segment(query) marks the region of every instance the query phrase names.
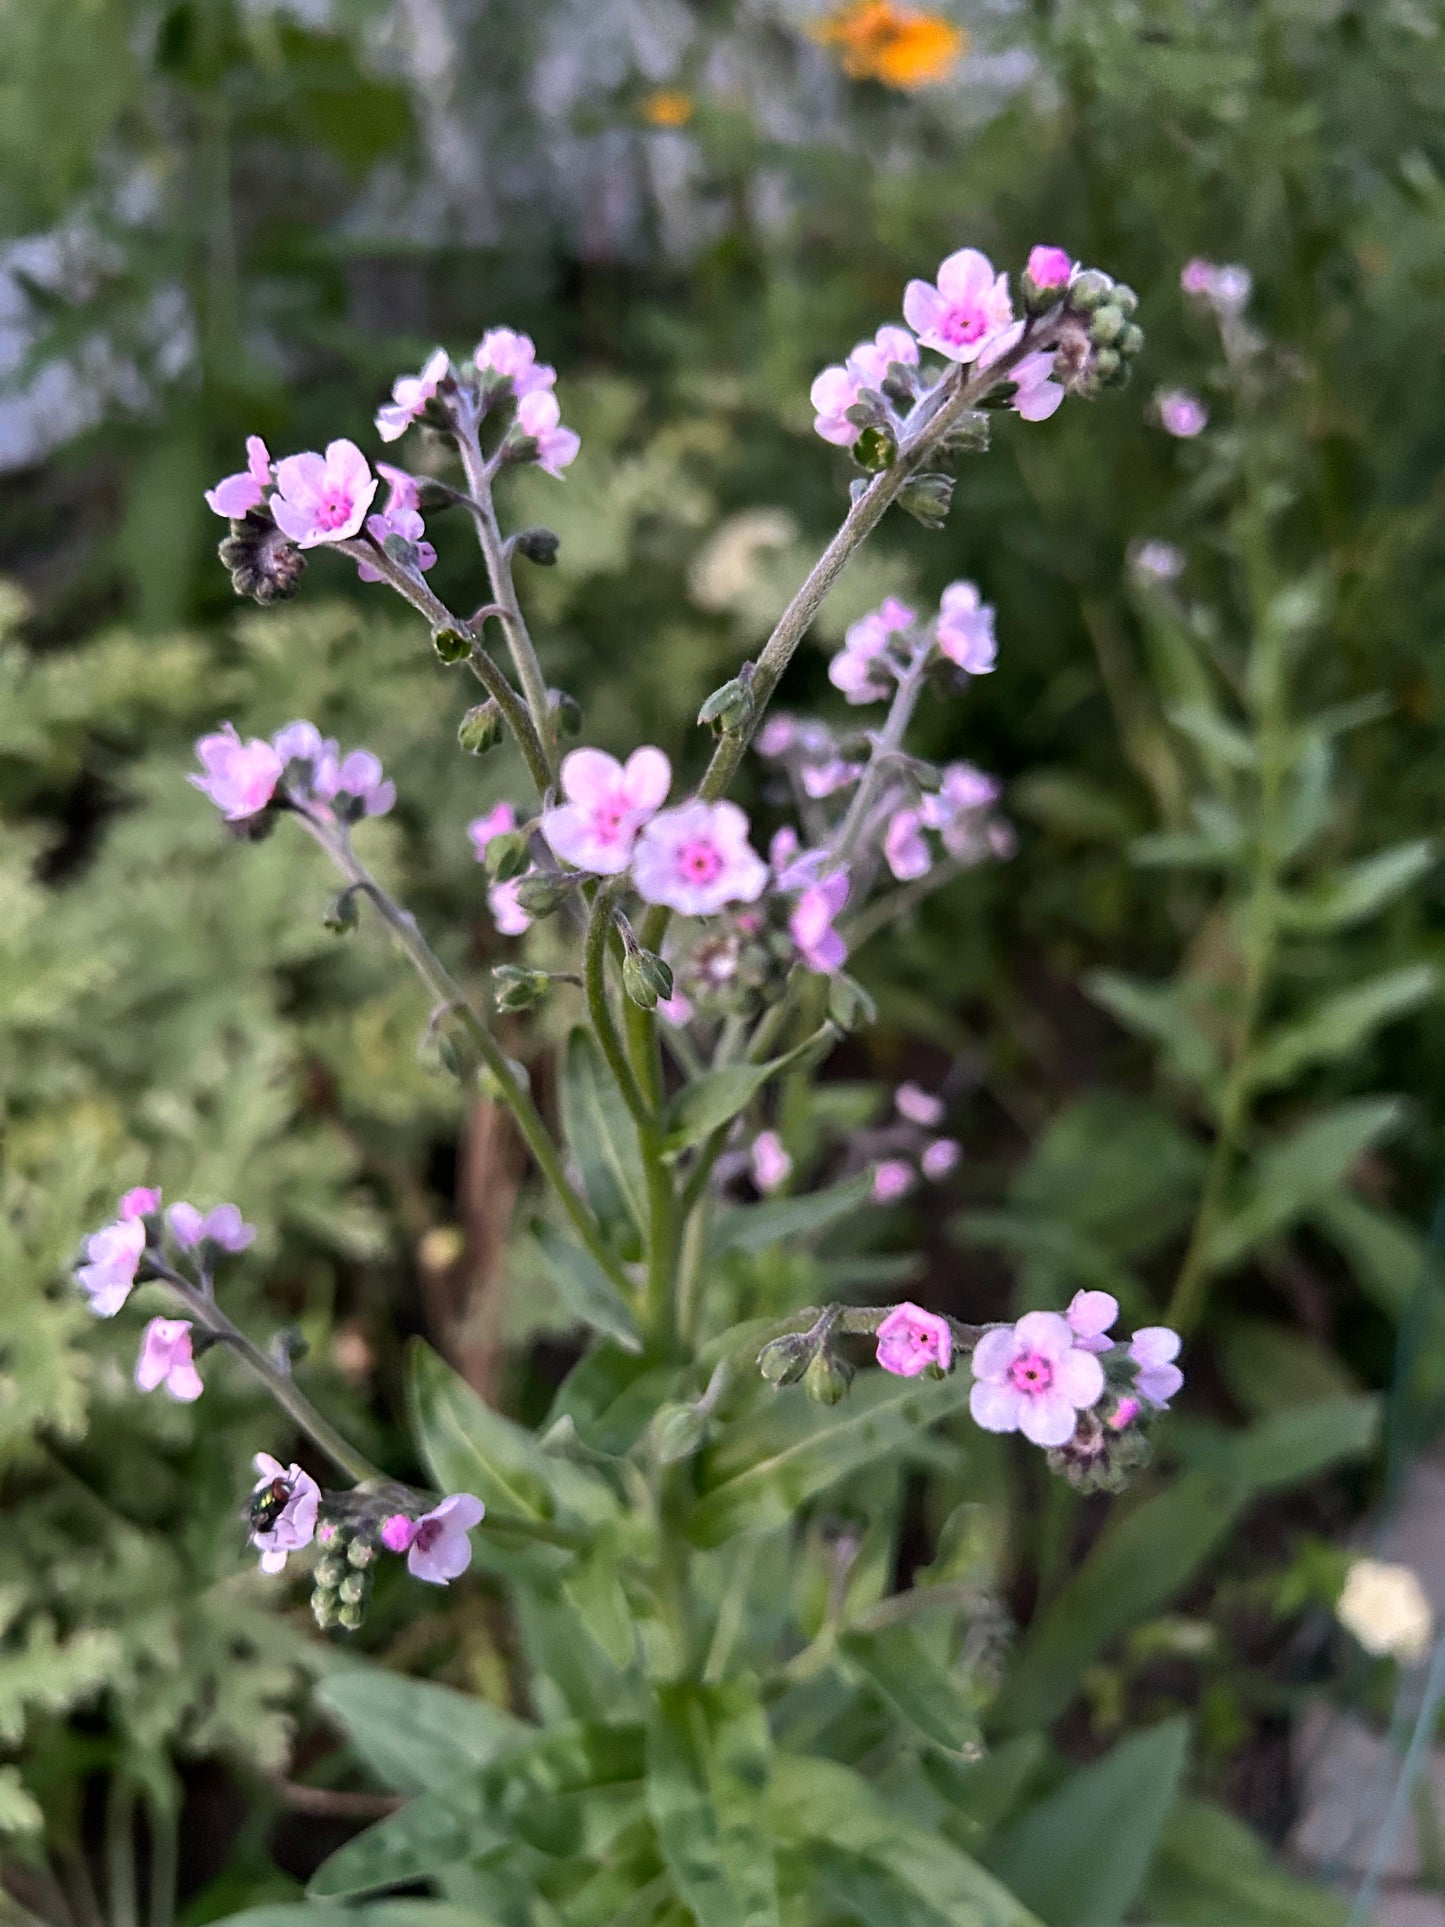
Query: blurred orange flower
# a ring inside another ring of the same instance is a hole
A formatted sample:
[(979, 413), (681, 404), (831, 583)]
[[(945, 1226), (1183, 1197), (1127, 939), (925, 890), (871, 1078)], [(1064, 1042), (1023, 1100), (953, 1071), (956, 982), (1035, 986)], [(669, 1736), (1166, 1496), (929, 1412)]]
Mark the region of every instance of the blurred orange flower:
[(815, 39), (837, 51), (845, 71), (854, 78), (871, 78), (907, 92), (945, 79), (968, 51), (967, 33), (942, 16), (897, 6), (890, 0), (855, 0), (838, 8), (813, 29)]
[(654, 91), (643, 97), (638, 107), (639, 117), (652, 126), (664, 128), (679, 128), (687, 125), (693, 116), (694, 104), (692, 97), (686, 92), (662, 89)]

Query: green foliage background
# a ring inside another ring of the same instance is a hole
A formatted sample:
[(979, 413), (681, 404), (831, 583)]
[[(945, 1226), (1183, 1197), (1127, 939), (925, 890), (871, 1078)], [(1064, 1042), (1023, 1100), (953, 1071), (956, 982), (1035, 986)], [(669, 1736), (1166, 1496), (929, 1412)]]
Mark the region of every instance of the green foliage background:
[[(234, 1289), (248, 1318), (305, 1332), (311, 1384), (397, 1472), (409, 1472), (399, 1340), (420, 1331), (528, 1421), (547, 1411), (570, 1325), (528, 1246), (499, 1271), (468, 1218), (467, 1159), (485, 1128), (420, 1046), (429, 1009), (373, 931), (341, 944), (320, 927), (328, 887), (308, 847), (229, 848), (183, 778), (193, 737), (223, 716), (263, 732), (298, 714), (382, 754), (403, 802), (374, 836), (377, 859), (468, 977), (498, 952), (462, 828), (516, 778), (452, 747), (468, 696), (411, 624), (323, 556), (286, 612), (237, 612), (199, 495), (255, 428), (279, 451), (365, 431), (393, 374), (504, 319), (538, 336), (585, 448), (565, 486), (525, 477), (510, 507), (563, 535), (560, 565), (524, 585), (551, 677), (584, 701), (592, 741), (685, 743), (699, 699), (747, 654), (841, 512), (840, 474), (805, 405), (811, 375), (896, 311), (902, 283), (966, 241), (1013, 265), (1042, 237), (1136, 285), (1150, 342), (1141, 382), (1117, 401), (1013, 433), (964, 471), (945, 535), (890, 523), (828, 611), (823, 642), (878, 595), (974, 576), (999, 609), (1000, 671), (927, 724), (927, 748), (999, 771), (1021, 840), (1014, 863), (961, 881), (862, 953), (883, 1017), (840, 1079), (948, 1074), (967, 1157), (947, 1225), (890, 1224), (889, 1250), (925, 1252), (914, 1290), (969, 1317), (1104, 1285), (1138, 1316), (1161, 1308), (1187, 1245), (1221, 1112), (1262, 786), (1257, 670), (1273, 649), (1294, 683), (1276, 801), (1301, 831), (1258, 1047), (1272, 1051), (1211, 1224), (1194, 1391), (1166, 1435), (1167, 1473), (1105, 1516), (1001, 1456), (965, 1472), (952, 1432), (909, 1490), (933, 1528), (967, 1499), (987, 1522), (958, 1571), (1025, 1629), (989, 1717), (999, 1744), (974, 1774), (928, 1750), (870, 1793), (846, 1743), (774, 1784), (783, 1856), (831, 1852), (822, 1916), (956, 1919), (958, 1867), (924, 1852), (976, 1851), (1047, 1922), (1097, 1875), (1068, 1853), (1163, 1786), (1135, 1875), (1092, 1901), (1098, 1919), (1325, 1919), (1234, 1830), (1229, 1756), (1278, 1721), (1300, 1683), (1278, 1656), (1302, 1609), (1327, 1603), (1335, 1569), (1322, 1549), (1432, 1428), (1443, 1375), (1423, 1243), (1441, 1163), (1441, 665), (1445, 11), (1432, 0), (1079, 1), (959, 14), (974, 42), (957, 83), (910, 98), (842, 79), (784, 9), (705, 6), (645, 34), (626, 7), (591, 15), (596, 80), (569, 109), (541, 103), (530, 79), (579, 23), (562, 5), (448, 7), (450, 64), (423, 84), (380, 0), (337, 8), (331, 28), (227, 1), (15, 0), (0, 8), (0, 206), (8, 234), (71, 237), (70, 279), (24, 255), (35, 369), (66, 359), (117, 390), (94, 424), (3, 483), (0, 560), (18, 589), (0, 654), (0, 1469), (8, 1520), (0, 1558), (0, 1814), (25, 1904), (82, 1920), (87, 1879), (117, 1908), (137, 1804), (145, 1884), (178, 1853), (190, 1919), (289, 1895), (322, 1855), (273, 1830), (297, 1777), (433, 1794), (497, 1752), (521, 1667), (498, 1591), (481, 1611), (382, 1591), (364, 1649), (481, 1697), (442, 1703), (396, 1679), (347, 1695), (357, 1656), (322, 1645), (245, 1569), (238, 1513), (250, 1451), (277, 1444), (275, 1417), (224, 1370), (194, 1412), (133, 1396), (129, 1333), (92, 1324), (63, 1282), (77, 1241), (129, 1182), (242, 1203), (262, 1234)], [(1272, 354), (1254, 389), (1230, 387), (1176, 280), (1192, 253), (1247, 263)], [(729, 1759), (758, 1741), (743, 1687), (719, 1686), (646, 1740), (686, 1809), (699, 1729)], [(721, 596), (700, 591), (700, 555), (731, 516), (780, 509), (781, 538)], [(738, 1297), (785, 1309), (825, 1290), (842, 1245), (751, 1266)], [(1149, 424), (1149, 389), (1177, 381), (1206, 394), (1216, 425), (1187, 448)], [(899, 1562), (899, 1479), (879, 1469), (862, 1612)], [(1143, 536), (1179, 541), (1191, 559), (1177, 598), (1142, 592), (1124, 558)], [(197, 1779), (224, 1763), (226, 1854), (188, 1846)], [(439, 517), (439, 588), (457, 605), (480, 594), (465, 546)], [(552, 156), (626, 185), (627, 218), (608, 224)], [(647, 127), (638, 105), (661, 82), (694, 96), (685, 130)], [(658, 1874), (620, 1835), (624, 1886), (588, 1902), (600, 1922)], [(898, 1667), (860, 1645), (849, 1678), (890, 1705)], [(883, 1850), (880, 1799), (912, 1806), (919, 1838)], [(823, 653), (811, 651), (789, 701), (824, 699)], [(399, 1771), (386, 1735), (412, 1721), (429, 1734)], [(1177, 1805), (1185, 1708), (1193, 1717), (1192, 1795)], [(461, 1299), (436, 1286), (461, 1223)]]

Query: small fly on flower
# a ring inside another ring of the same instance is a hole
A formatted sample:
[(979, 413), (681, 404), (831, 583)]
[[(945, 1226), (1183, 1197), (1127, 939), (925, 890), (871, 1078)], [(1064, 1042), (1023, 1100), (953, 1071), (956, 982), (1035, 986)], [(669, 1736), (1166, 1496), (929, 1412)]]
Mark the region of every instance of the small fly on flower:
[(244, 1516), (252, 1533), (262, 1533), (272, 1529), (284, 1510), (291, 1495), (291, 1483), (285, 1476), (281, 1474), (260, 1487), (253, 1493)]

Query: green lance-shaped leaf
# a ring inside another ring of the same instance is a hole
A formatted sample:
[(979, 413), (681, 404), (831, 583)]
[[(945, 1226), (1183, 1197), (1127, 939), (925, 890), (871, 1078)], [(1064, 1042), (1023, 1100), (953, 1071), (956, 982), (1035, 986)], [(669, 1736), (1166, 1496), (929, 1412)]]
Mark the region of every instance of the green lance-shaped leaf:
[(1134, 1904), (1149, 1871), (1162, 1831), (1177, 1803), (1188, 1750), (1188, 1722), (1180, 1716), (1125, 1739), (1100, 1760), (1071, 1775), (1061, 1787), (1024, 1813), (988, 1853), (989, 1865), (1053, 1927), (1119, 1927)]
[(641, 1228), (646, 1221), (646, 1188), (636, 1128), (612, 1077), (604, 1069), (596, 1042), (588, 1031), (578, 1026), (567, 1038), (561, 1087), (562, 1120), (568, 1147), (580, 1170), (587, 1195), (607, 1235), (625, 1257), (634, 1258), (641, 1250)]
[(827, 1024), (789, 1052), (761, 1064), (734, 1064), (693, 1079), (675, 1095), (664, 1116), (665, 1148), (668, 1155), (676, 1155), (705, 1138), (738, 1115), (767, 1083), (779, 1076), (812, 1062), (828, 1047), (834, 1032)]
[(629, 1351), (640, 1351), (643, 1343), (630, 1307), (590, 1252), (553, 1227), (540, 1221), (532, 1225), (533, 1233), (550, 1277), (567, 1310), (580, 1321), (612, 1339)]
[(684, 1683), (660, 1686), (647, 1737), (647, 1795), (662, 1852), (680, 1895), (700, 1927), (778, 1927), (779, 1915), (772, 1837), (765, 1806), (772, 1748), (766, 1718), (751, 1682), (735, 1681), (712, 1687)]
[(550, 1517), (554, 1509), (547, 1464), (531, 1434), (488, 1407), (452, 1369), (428, 1347), (417, 1340), (409, 1351), (409, 1399), (414, 1429), (432, 1476), (442, 1492), (470, 1491), (493, 1511), (536, 1521)]
[(978, 1714), (952, 1674), (924, 1647), (910, 1627), (900, 1626), (876, 1634), (854, 1631), (842, 1635), (838, 1651), (866, 1680), (883, 1701), (911, 1727), (945, 1751), (960, 1752), (976, 1747), (981, 1735)]
[(1418, 1007), (1437, 992), (1440, 978), (1432, 965), (1416, 964), (1389, 971), (1327, 998), (1303, 1017), (1275, 1028), (1263, 1041), (1249, 1064), (1250, 1084), (1256, 1089), (1287, 1083), (1312, 1064), (1337, 1061), (1361, 1049), (1376, 1029)]
[(1279, 906), (1282, 923), (1291, 931), (1316, 933), (1344, 928), (1372, 918), (1425, 875), (1436, 861), (1434, 847), (1426, 840), (1417, 840), (1392, 846), (1347, 866), (1309, 890), (1285, 895)]
[(637, 1626), (620, 1577), (618, 1548), (613, 1534), (601, 1532), (569, 1569), (562, 1582), (564, 1593), (579, 1620), (615, 1668), (627, 1667), (636, 1652)]
[(1337, 1895), (1302, 1881), (1275, 1865), (1257, 1837), (1234, 1816), (1206, 1801), (1190, 1799), (1180, 1802), (1168, 1820), (1141, 1897), (1148, 1919), (1180, 1923), (1180, 1927), (1321, 1927), (1345, 1927), (1347, 1903)]
[(318, 1705), (344, 1729), (356, 1754), (384, 1785), (398, 1793), (416, 1793), (448, 1787), (467, 1769), (485, 1765), (526, 1733), (522, 1722), (490, 1702), (428, 1681), (406, 1677), (372, 1665), (358, 1665), (326, 1676), (315, 1689)]
[(866, 1203), (871, 1198), (872, 1180), (866, 1173), (818, 1192), (770, 1200), (760, 1204), (731, 1210), (719, 1220), (709, 1239), (709, 1250), (716, 1255), (732, 1250), (755, 1254), (785, 1240), (817, 1234)]

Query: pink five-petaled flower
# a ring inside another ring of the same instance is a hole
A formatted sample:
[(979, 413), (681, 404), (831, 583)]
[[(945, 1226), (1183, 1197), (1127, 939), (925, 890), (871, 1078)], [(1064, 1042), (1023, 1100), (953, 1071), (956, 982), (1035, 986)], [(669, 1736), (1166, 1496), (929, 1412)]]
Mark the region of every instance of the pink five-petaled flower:
[(220, 731), (200, 738), (194, 747), (206, 774), (188, 776), (188, 780), (212, 801), (228, 821), (241, 821), (258, 814), (270, 803), (285, 765), (273, 746), (257, 738), (242, 744), (233, 725), (227, 722)]
[(553, 387), (556, 379), (555, 368), (537, 361), (535, 345), (528, 335), (505, 327), (499, 327), (487, 331), (474, 349), (473, 362), (478, 371), (510, 379), (514, 393), (519, 399), (530, 393)]
[(177, 1245), (184, 1250), (192, 1250), (205, 1241), (233, 1254), (247, 1249), (255, 1238), (255, 1227), (243, 1221), (239, 1208), (233, 1203), (223, 1203), (204, 1215), (192, 1204), (182, 1201), (171, 1207), (167, 1214), (169, 1226)]
[(251, 1542), (261, 1551), (260, 1568), (271, 1575), (281, 1571), (290, 1552), (301, 1550), (311, 1542), (315, 1534), (321, 1492), (315, 1481), (296, 1462), (284, 1467), (267, 1453), (257, 1453), (253, 1459), (253, 1468), (260, 1475), (254, 1491), (258, 1493), (279, 1481), (284, 1489), (284, 1501), (281, 1511), (268, 1528), (251, 1531)]
[(382, 1523), (381, 1539), (390, 1551), (407, 1553), (408, 1568), (414, 1577), (441, 1586), (460, 1576), (471, 1564), (472, 1550), (467, 1533), (485, 1517), (485, 1506), (477, 1497), (466, 1493), (447, 1496), (432, 1510), (413, 1521), (402, 1514), (392, 1514)]
[(983, 1429), (996, 1432), (1021, 1430), (1030, 1441), (1044, 1447), (1063, 1446), (1074, 1433), (1079, 1411), (1092, 1407), (1103, 1394), (1105, 1380), (1098, 1357), (1076, 1346), (1073, 1331), (1065, 1317), (1053, 1312), (1038, 1311), (1025, 1314), (1014, 1326), (991, 1329), (980, 1339), (971, 1359), (975, 1382), (969, 1399), (972, 1416)]
[(671, 782), (670, 762), (659, 748), (644, 746), (634, 751), (624, 766), (606, 752), (588, 747), (572, 751), (562, 762), (559, 781), (565, 802), (543, 813), (540, 830), (557, 856), (582, 871), (595, 874), (619, 874), (627, 868), (639, 833), (665, 802)]
[(926, 1129), (933, 1129), (941, 1122), (946, 1112), (943, 1100), (921, 1088), (918, 1084), (908, 1080), (896, 1089), (894, 1102), (898, 1114), (907, 1121)]
[(886, 1371), (898, 1376), (915, 1377), (932, 1367), (946, 1373), (952, 1362), (952, 1332), (946, 1319), (905, 1301), (891, 1311), (878, 1328), (877, 1362)]
[(536, 389), (523, 395), (517, 406), (516, 431), (536, 443), (535, 460), (546, 472), (559, 479), (563, 470), (574, 460), (580, 449), (580, 435), (560, 423), (560, 408), (554, 393), (545, 389)]
[(396, 785), (385, 778), (380, 760), (370, 751), (357, 749), (339, 761), (334, 751), (324, 756), (315, 776), (314, 791), (316, 796), (329, 804), (337, 804), (339, 799), (350, 799), (340, 802), (338, 813), (352, 819), (386, 814), (395, 805)]
[(880, 1161), (874, 1168), (872, 1189), (875, 1203), (885, 1204), (897, 1201), (913, 1189), (916, 1179), (914, 1168), (905, 1158), (888, 1158)]
[(375, 425), (381, 438), (388, 442), (398, 439), (423, 413), (449, 372), (449, 360), (445, 349), (435, 349), (417, 376), (399, 376), (393, 385), (391, 402), (383, 405), (376, 414)]
[(223, 478), (215, 487), (205, 492), (204, 499), (213, 512), (228, 519), (240, 520), (261, 504), (271, 480), (271, 465), (269, 453), (263, 439), (253, 435), (246, 440), (247, 470)]
[(1171, 436), (1181, 439), (1191, 439), (1198, 436), (1206, 426), (1209, 418), (1207, 409), (1200, 399), (1187, 390), (1161, 390), (1156, 397), (1156, 407), (1160, 426)]
[(138, 1186), (130, 1189), (121, 1198), (119, 1204), (119, 1217), (124, 1221), (144, 1218), (157, 1212), (161, 1206), (162, 1193), (159, 1187)]
[(843, 648), (833, 658), (829, 667), (829, 679), (853, 705), (881, 699), (889, 693), (889, 685), (894, 669), (889, 647), (895, 636), (905, 636), (917, 619), (916, 611), (895, 597), (887, 597), (881, 605), (852, 624), (846, 631)]
[(919, 361), (918, 344), (909, 331), (895, 324), (886, 324), (878, 330), (873, 340), (858, 343), (847, 359), (846, 366), (849, 373), (863, 385), (876, 389), (881, 388), (892, 366), (898, 364), (915, 369)]
[(784, 1147), (778, 1134), (771, 1130), (763, 1130), (754, 1140), (749, 1155), (750, 1172), (758, 1192), (769, 1194), (786, 1182), (793, 1169), (793, 1160)]
[(485, 815), (472, 820), (467, 827), (467, 834), (472, 844), (477, 862), (484, 862), (489, 844), (498, 836), (511, 834), (517, 827), (516, 811), (511, 803), (502, 801)]
[(89, 1296), (89, 1308), (96, 1316), (111, 1317), (120, 1310), (132, 1290), (146, 1243), (146, 1229), (140, 1218), (132, 1217), (105, 1225), (85, 1239), (86, 1263), (76, 1268), (77, 1281)]
[(1110, 1350), (1114, 1341), (1108, 1334), (1119, 1313), (1118, 1300), (1111, 1294), (1097, 1290), (1081, 1290), (1075, 1294), (1068, 1307), (1065, 1315), (1078, 1347), (1089, 1352), (1100, 1353)]
[(996, 274), (991, 262), (978, 250), (967, 247), (948, 256), (940, 266), (936, 285), (916, 278), (907, 284), (903, 304), (905, 319), (923, 344), (951, 360), (965, 364), (977, 358), (989, 338), (1010, 325), (1013, 315), (1006, 274)]
[(271, 501), (272, 513), (281, 532), (302, 549), (348, 540), (360, 532), (378, 485), (360, 449), (346, 438), (329, 442), (324, 455), (310, 451), (282, 459), (276, 466), (277, 491)]
[(847, 957), (847, 946), (834, 927), (834, 920), (842, 911), (849, 893), (849, 880), (843, 872), (836, 872), (819, 882), (808, 885), (800, 894), (789, 918), (789, 931), (805, 968), (818, 974), (831, 975), (841, 968)]
[(665, 906), (687, 916), (708, 916), (732, 902), (755, 902), (768, 882), (769, 870), (748, 841), (748, 817), (738, 805), (725, 801), (711, 804), (699, 799), (654, 816), (639, 836), (633, 855), (633, 875), (637, 890), (645, 901)]
[(523, 908), (518, 897), (518, 887), (521, 877), (491, 884), (487, 893), (488, 906), (499, 934), (510, 936), (522, 935), (531, 925), (533, 919)]
[(1168, 1327), (1146, 1327), (1134, 1333), (1130, 1341), (1129, 1354), (1137, 1366), (1135, 1390), (1154, 1407), (1164, 1409), (1183, 1384), (1183, 1373), (1174, 1362), (1182, 1345), (1179, 1335)]
[(968, 581), (956, 581), (944, 590), (935, 627), (935, 639), (939, 652), (968, 674), (979, 675), (991, 672), (995, 665), (997, 649), (992, 605), (985, 604), (976, 585)]
[(147, 1323), (135, 1372), (135, 1382), (140, 1390), (150, 1392), (163, 1384), (170, 1397), (183, 1402), (192, 1402), (200, 1396), (204, 1388), (193, 1359), (190, 1321), (157, 1317)]
[(1075, 265), (1067, 252), (1059, 247), (1039, 244), (1031, 248), (1026, 265), (1026, 273), (1038, 292), (1063, 292), (1072, 277)]
[(810, 387), (810, 400), (815, 413), (814, 430), (821, 438), (833, 445), (851, 447), (862, 433), (861, 427), (849, 418), (848, 411), (858, 404), (861, 383), (842, 365), (830, 365), (820, 372)]
[[(366, 530), (379, 547), (384, 547), (388, 535), (397, 535), (414, 546), (417, 568), (425, 573), (435, 565), (437, 554), (433, 545), (424, 539), (424, 523), (419, 506), (419, 486), (416, 478), (392, 465), (378, 461), (377, 472), (388, 484), (388, 498), (383, 510), (366, 518)], [(357, 565), (359, 578), (369, 582), (385, 580), (381, 572), (371, 561), (359, 560)]]

